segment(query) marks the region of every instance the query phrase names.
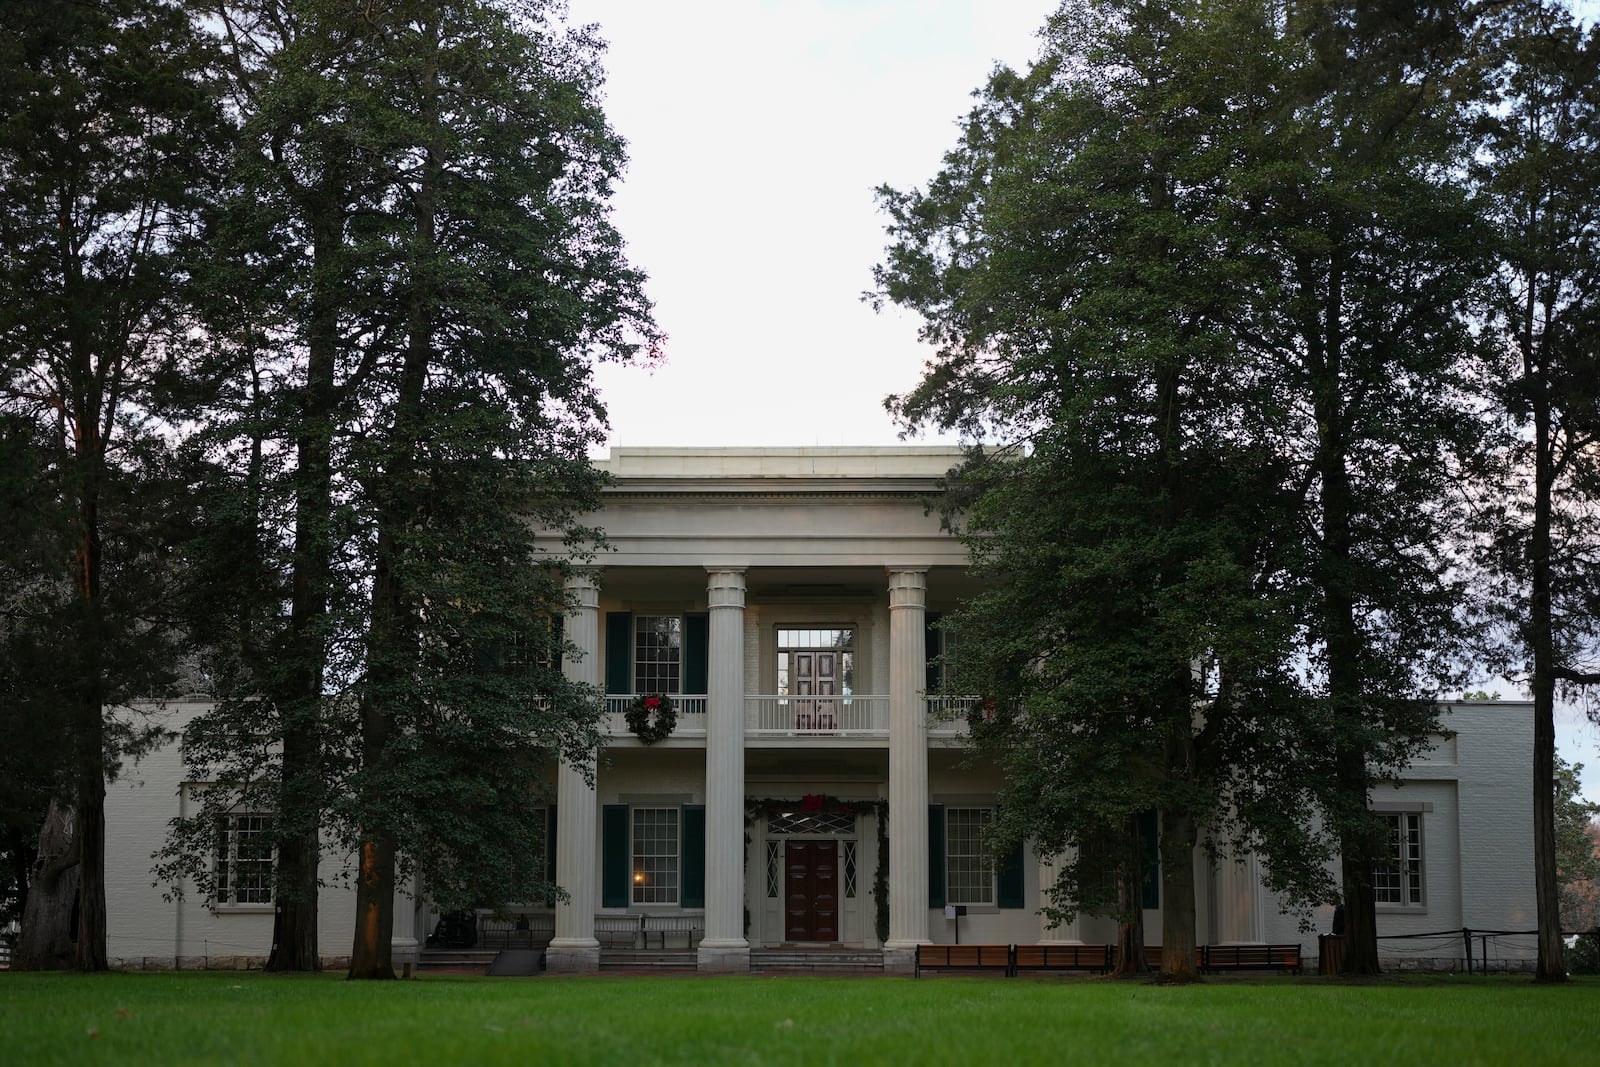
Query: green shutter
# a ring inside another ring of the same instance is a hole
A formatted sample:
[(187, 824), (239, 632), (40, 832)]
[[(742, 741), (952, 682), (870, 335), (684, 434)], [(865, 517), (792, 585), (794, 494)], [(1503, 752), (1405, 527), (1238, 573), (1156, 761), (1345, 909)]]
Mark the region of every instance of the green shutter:
[(683, 907), (697, 908), (705, 906), (705, 807), (696, 805), (682, 807), (681, 886), (681, 903)]
[(928, 694), (938, 693), (941, 687), (941, 666), (939, 662), (942, 647), (941, 636), (938, 626), (941, 616), (938, 612), (926, 612), (925, 617), (925, 662), (926, 668), (925, 689)]
[(682, 693), (689, 695), (703, 695), (707, 693), (708, 677), (709, 613), (689, 613), (684, 618), (683, 651), (684, 661), (682, 681)]
[(1138, 818), (1141, 864), (1140, 876), (1142, 907), (1146, 909), (1160, 908), (1160, 855), (1158, 813), (1153, 809), (1140, 814)]
[(564, 616), (556, 615), (552, 620), (550, 639), (552, 643), (553, 652), (549, 659), (554, 670), (561, 671), (564, 665), (564, 653), (563, 649), (564, 637)]
[(943, 805), (930, 805), (928, 811), (928, 854), (929, 908), (943, 908), (946, 901), (945, 813)]
[(630, 694), (633, 690), (632, 652), (633, 648), (633, 617), (631, 612), (607, 612), (606, 616), (605, 665), (605, 687), (608, 694)]
[(609, 908), (627, 907), (630, 902), (630, 861), (631, 857), (629, 807), (625, 805), (604, 805), (602, 813), (602, 906)]
[(1020, 842), (1000, 858), (997, 873), (997, 903), (1001, 909), (1019, 909), (1024, 907), (1024, 845)]

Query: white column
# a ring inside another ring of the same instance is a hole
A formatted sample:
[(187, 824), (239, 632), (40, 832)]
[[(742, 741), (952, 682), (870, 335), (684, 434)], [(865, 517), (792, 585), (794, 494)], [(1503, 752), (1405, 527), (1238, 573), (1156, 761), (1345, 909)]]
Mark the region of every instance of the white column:
[(749, 945), (743, 933), (744, 901), (744, 761), (745, 583), (743, 569), (708, 569), (709, 667), (706, 734), (705, 836), (706, 932), (697, 952), (700, 970), (736, 971), (749, 969)]
[(416, 876), (414, 875), (396, 885), (393, 923), (391, 935), (391, 955), (393, 964), (409, 975), (418, 962), (420, 946), (416, 931), (416, 922), (418, 905)]
[(890, 625), (889, 724), (889, 937), (885, 944), (885, 969), (910, 970), (915, 945), (928, 941), (928, 776), (925, 691), (926, 679), (925, 623), (926, 571), (891, 568), (889, 575)]
[(1062, 944), (1081, 943), (1079, 920), (1076, 916), (1072, 922), (1053, 925), (1041, 910), (1050, 903), (1049, 891), (1053, 886), (1058, 876), (1057, 860), (1065, 857), (1041, 857), (1038, 861), (1040, 923), (1039, 944)]
[(1218, 943), (1263, 943), (1264, 936), (1259, 887), (1258, 862), (1253, 852), (1237, 857), (1219, 856), (1213, 871), (1213, 912), (1216, 917), (1216, 927), (1211, 938)]
[[(546, 954), (549, 971), (585, 972), (598, 971), (600, 948), (594, 934), (597, 810), (597, 794), (592, 778), (586, 779), (582, 768), (563, 760), (558, 768), (556, 876), (568, 897), (556, 904), (555, 935)], [(564, 658), (563, 673), (570, 680), (600, 689), (598, 589), (592, 574), (576, 574), (568, 579), (567, 589), (575, 604), (565, 623), (565, 639), (577, 648), (577, 655)]]

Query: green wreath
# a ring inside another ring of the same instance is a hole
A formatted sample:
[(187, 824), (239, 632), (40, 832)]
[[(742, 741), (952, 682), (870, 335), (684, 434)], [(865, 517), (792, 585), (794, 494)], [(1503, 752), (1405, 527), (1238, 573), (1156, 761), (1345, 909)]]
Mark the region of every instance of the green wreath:
[(628, 729), (648, 745), (664, 739), (674, 731), (677, 717), (674, 705), (669, 696), (662, 694), (641, 694), (635, 698), (625, 713), (625, 721)]

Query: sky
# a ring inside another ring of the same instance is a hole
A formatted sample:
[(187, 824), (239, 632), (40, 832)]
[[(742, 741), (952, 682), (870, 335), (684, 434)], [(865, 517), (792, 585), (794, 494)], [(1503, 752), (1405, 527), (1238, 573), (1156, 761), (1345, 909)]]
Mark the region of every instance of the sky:
[[(1038, 31), (1058, 4), (1050, 0), (568, 0), (571, 24), (597, 24), (607, 43), (604, 109), (629, 146), (629, 170), (614, 199), (615, 217), (634, 264), (647, 272), (657, 323), (667, 335), (663, 360), (656, 366), (603, 366), (598, 381), (611, 416), (611, 446), (874, 445), (897, 443), (902, 430), (883, 409), (884, 397), (913, 388), (929, 353), (918, 341), (916, 318), (898, 310), (875, 312), (862, 298), (887, 241), (873, 190), (884, 184), (901, 189), (927, 183), (957, 136), (972, 95), (998, 63), (1022, 68), (1037, 55)], [(1600, 803), (1600, 732), (1573, 709), (1558, 710), (1558, 743), (1564, 759), (1586, 763), (1585, 794)], [(1511, 700), (1524, 695), (1502, 678), (1483, 685)], [(923, 433), (909, 443), (944, 443), (954, 439)], [(1591, 18), (1600, 2), (1579, 4)]]

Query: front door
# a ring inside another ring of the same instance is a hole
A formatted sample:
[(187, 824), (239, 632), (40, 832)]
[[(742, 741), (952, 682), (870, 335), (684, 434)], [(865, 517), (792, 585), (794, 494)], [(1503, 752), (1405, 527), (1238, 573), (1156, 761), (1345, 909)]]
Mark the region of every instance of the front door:
[(838, 942), (839, 936), (837, 841), (790, 841), (786, 843), (786, 940), (793, 942)]

